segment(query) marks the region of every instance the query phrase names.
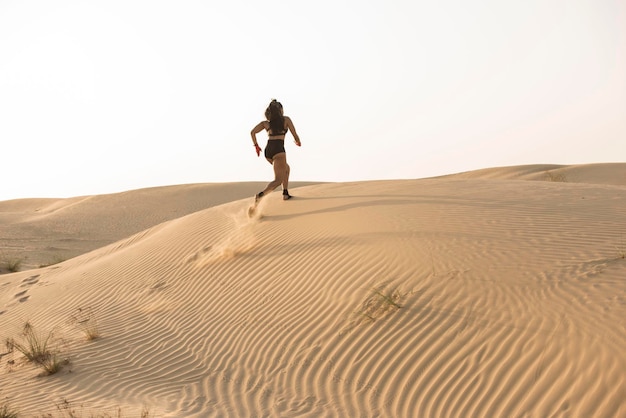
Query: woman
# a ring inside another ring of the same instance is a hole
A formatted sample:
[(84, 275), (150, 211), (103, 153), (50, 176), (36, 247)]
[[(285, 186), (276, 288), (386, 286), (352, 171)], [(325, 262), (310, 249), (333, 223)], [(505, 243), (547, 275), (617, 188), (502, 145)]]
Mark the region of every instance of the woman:
[(271, 102), (265, 112), (266, 120), (261, 122), (252, 129), (251, 134), (252, 140), (259, 157), (261, 149), (258, 144), (256, 134), (264, 130), (268, 131), (268, 142), (264, 152), (265, 157), (269, 163), (273, 165), (275, 179), (268, 184), (266, 188), (255, 196), (255, 204), (265, 195), (275, 190), (278, 186), (282, 184), (283, 192), (283, 200), (287, 200), (292, 197), (288, 192), (288, 185), (290, 169), (286, 159), (286, 154), (284, 146), (284, 141), (286, 133), (290, 131), (294, 138), (297, 146), (301, 146), (300, 138), (297, 134), (292, 121), (288, 116), (284, 116), (282, 104), (274, 99)]

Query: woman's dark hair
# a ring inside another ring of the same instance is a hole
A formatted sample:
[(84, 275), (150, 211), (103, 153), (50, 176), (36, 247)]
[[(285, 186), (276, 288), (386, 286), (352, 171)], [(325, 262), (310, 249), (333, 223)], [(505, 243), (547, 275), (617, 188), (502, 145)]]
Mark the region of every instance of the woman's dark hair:
[(268, 121), (270, 126), (270, 132), (274, 134), (280, 134), (284, 132), (284, 118), (282, 112), (282, 104), (275, 99), (273, 99), (270, 103), (268, 107), (265, 112), (265, 116)]

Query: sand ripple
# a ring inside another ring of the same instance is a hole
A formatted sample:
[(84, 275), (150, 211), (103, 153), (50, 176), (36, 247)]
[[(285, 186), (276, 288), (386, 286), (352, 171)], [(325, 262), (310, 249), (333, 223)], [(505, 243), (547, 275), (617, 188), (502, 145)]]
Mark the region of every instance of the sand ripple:
[[(147, 404), (157, 416), (179, 417), (266, 416), (380, 416), (384, 417), (557, 416), (626, 416), (626, 330), (625, 189), (621, 187), (458, 177), (436, 179), (319, 185), (298, 189), (298, 198), (286, 203), (270, 195), (257, 220), (246, 217), (247, 201), (237, 201), (175, 219), (57, 266), (0, 277), (0, 323), (3, 334), (16, 332), (25, 318), (43, 329), (55, 328), (64, 341), (59, 349), (71, 356), (72, 364), (55, 376), (41, 377), (28, 365), (18, 364), (0, 374), (0, 395), (31, 414), (48, 412), (62, 398), (94, 408), (123, 407), (127, 417)], [(66, 321), (74, 309), (89, 306), (94, 310), (102, 337), (89, 343)], [(19, 291), (30, 297), (20, 304), (14, 297)], [(4, 370), (8, 356), (0, 359)]]

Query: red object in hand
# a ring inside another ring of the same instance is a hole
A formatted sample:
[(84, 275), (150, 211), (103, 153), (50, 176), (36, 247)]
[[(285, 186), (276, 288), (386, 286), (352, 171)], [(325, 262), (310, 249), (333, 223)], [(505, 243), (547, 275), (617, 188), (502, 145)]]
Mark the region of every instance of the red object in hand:
[(260, 156), (261, 149), (258, 144), (255, 144), (255, 149), (258, 157), (259, 156)]

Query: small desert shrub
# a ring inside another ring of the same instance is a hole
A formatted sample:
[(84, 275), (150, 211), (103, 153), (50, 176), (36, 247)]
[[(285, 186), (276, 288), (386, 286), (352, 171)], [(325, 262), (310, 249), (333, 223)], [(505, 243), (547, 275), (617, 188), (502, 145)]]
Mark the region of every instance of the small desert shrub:
[(26, 322), (23, 328), (22, 333), (19, 339), (10, 338), (6, 339), (5, 344), (9, 352), (16, 350), (23, 354), (28, 361), (42, 368), (48, 374), (54, 374), (60, 370), (62, 363), (58, 357), (57, 351), (51, 347), (54, 342), (54, 336), (52, 330), (46, 335), (42, 335), (36, 332), (30, 322)]
[(354, 313), (359, 317), (374, 322), (390, 313), (402, 308), (400, 301), (402, 298), (402, 294), (396, 289), (387, 289), (383, 286), (379, 286), (379, 287), (371, 289), (371, 292), (365, 300)]
[(12, 409), (11, 409), (9, 405), (2, 405), (4, 406), (0, 406), (0, 418), (16, 418), (18, 417), (18, 413)]
[(97, 320), (90, 306), (86, 308), (78, 308), (75, 313), (71, 316), (70, 321), (76, 328), (83, 332), (87, 340), (90, 341), (94, 340), (100, 337), (100, 333)]
[(3, 260), (0, 264), (3, 268), (10, 272), (17, 272), (20, 270), (22, 263), (22, 259), (18, 258), (8, 258)]
[(566, 174), (562, 173), (555, 173), (551, 171), (546, 171), (546, 174), (549, 181), (554, 182), (567, 182)]

